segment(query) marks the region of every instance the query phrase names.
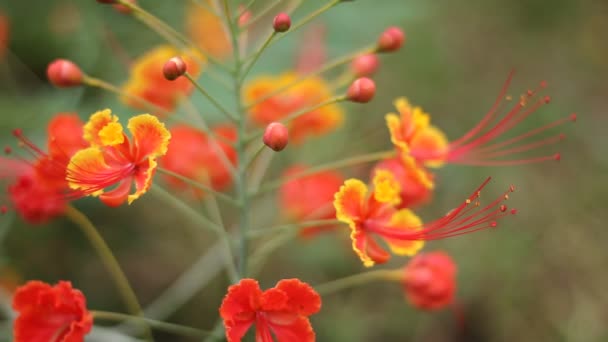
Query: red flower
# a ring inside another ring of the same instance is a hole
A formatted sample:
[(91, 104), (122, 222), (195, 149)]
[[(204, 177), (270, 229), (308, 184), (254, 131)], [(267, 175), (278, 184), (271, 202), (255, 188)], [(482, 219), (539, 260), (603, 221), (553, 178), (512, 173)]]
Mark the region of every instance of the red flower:
[(450, 256), (443, 252), (434, 252), (421, 254), (414, 257), (405, 268), (404, 287), (405, 294), (412, 305), (420, 309), (427, 310), (432, 310), (441, 309), (453, 303), (456, 286), (456, 265)]
[[(334, 195), (344, 181), (343, 176), (334, 171), (324, 171), (300, 177), (295, 176), (306, 171), (307, 167), (300, 165), (294, 165), (284, 172), (283, 177), (289, 180), (283, 184), (279, 190), (279, 204), (289, 217), (296, 221), (316, 219), (328, 219), (335, 218), (335, 210), (332, 204)], [(332, 228), (334, 226), (319, 226), (315, 227), (309, 227), (299, 231), (302, 237), (311, 237), (321, 231)]]
[[(224, 125), (215, 127), (213, 131), (218, 138), (214, 140), (202, 131), (185, 125), (171, 127), (170, 131), (172, 138), (169, 144), (167, 154), (160, 160), (160, 164), (163, 168), (205, 184), (210, 183), (215, 190), (223, 190), (231, 184), (232, 180), (230, 171), (221, 157), (220, 153), (224, 154), (231, 164), (235, 165), (237, 160), (236, 152), (230, 142), (236, 141), (236, 129), (232, 126)], [(189, 185), (174, 177), (166, 176), (166, 181), (177, 190), (191, 189)], [(203, 195), (202, 190), (195, 189), (195, 193), (199, 196)]]
[(27, 221), (31, 223), (42, 223), (63, 213), (68, 196), (69, 188), (66, 179), (66, 170), (70, 157), (78, 150), (87, 146), (83, 138), (83, 124), (76, 114), (63, 113), (57, 115), (50, 121), (47, 129), (48, 135), (47, 141), (48, 153), (44, 151), (26, 138), (20, 130), (15, 130), (14, 134), (23, 146), (31, 151), (37, 159), (30, 163), (7, 159), (1, 160), (2, 167), (6, 173), (2, 176), (14, 179), (8, 189), (9, 198), (15, 210)]
[[(408, 168), (400, 158), (391, 158), (379, 162), (374, 168), (372, 172), (372, 179), (378, 170), (385, 170), (391, 172), (399, 183), (401, 191), (400, 196), (401, 201), (396, 208), (409, 208), (427, 203), (431, 199), (432, 193), (432, 187), (425, 182), (426, 178), (433, 184), (434, 175), (420, 165), (417, 169)], [(426, 175), (423, 177), (419, 177), (419, 172), (422, 172)]]
[(230, 286), (220, 308), (220, 314), (224, 322), (228, 342), (237, 342), (241, 340), (252, 325), (256, 324), (256, 342), (270, 342), (274, 341), (285, 342), (307, 342), (315, 340), (315, 334), (307, 316), (317, 313), (321, 306), (321, 299), (311, 286), (297, 279), (288, 279), (279, 281), (275, 287), (262, 292), (257, 281), (252, 279), (242, 279), (238, 284)]
[(19, 313), (14, 324), (14, 336), (15, 342), (49, 341), (54, 342), (80, 342), (84, 340), (84, 336), (90, 331), (93, 323), (93, 318), (91, 314), (86, 308), (86, 299), (80, 291), (72, 288), (71, 283), (66, 281), (61, 281), (53, 287), (48, 284), (38, 281), (31, 281), (17, 289), (13, 298), (12, 308)]

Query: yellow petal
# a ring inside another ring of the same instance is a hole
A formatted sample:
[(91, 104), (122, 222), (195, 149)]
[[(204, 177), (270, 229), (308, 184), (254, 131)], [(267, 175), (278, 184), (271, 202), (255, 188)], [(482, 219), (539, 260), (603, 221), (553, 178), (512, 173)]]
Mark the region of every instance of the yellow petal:
[[(422, 229), (422, 220), (409, 209), (402, 209), (395, 213), (391, 218), (390, 225), (392, 229), (403, 231), (410, 231), (414, 232)], [(391, 250), (394, 254), (412, 256), (416, 254), (424, 245), (424, 240), (412, 240), (410, 241), (385, 238), (385, 239)]]
[(375, 172), (373, 180), (374, 188), (374, 197), (378, 202), (383, 203), (387, 203), (395, 205), (399, 204), (401, 200), (400, 196), (401, 190), (400, 184), (396, 179), (393, 173), (388, 170), (384, 169), (380, 169)]
[(123, 128), (121, 124), (117, 122), (111, 122), (106, 125), (99, 131), (98, 136), (100, 141), (103, 146), (113, 146), (121, 144), (124, 142)]
[(141, 114), (130, 119), (128, 123), (128, 128), (133, 137), (133, 142), (137, 151), (138, 158), (143, 158), (147, 157), (160, 156), (166, 154), (171, 135), (163, 123), (161, 123), (157, 117), (149, 114)]
[(93, 146), (98, 146), (103, 145), (101, 140), (99, 136), (99, 132), (107, 125), (111, 123), (118, 123), (118, 117), (112, 114), (111, 109), (105, 109), (95, 113), (90, 116), (89, 121), (85, 125), (83, 131), (83, 136), (85, 140), (89, 142)]

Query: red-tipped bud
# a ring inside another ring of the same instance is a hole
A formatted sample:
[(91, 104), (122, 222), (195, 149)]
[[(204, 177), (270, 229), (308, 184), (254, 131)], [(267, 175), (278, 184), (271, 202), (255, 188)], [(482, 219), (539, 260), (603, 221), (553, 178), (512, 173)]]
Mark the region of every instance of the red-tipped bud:
[(286, 126), (278, 122), (274, 122), (269, 124), (266, 128), (263, 136), (263, 140), (264, 144), (273, 150), (277, 152), (283, 150), (287, 146), (289, 138), (288, 130)]
[(175, 56), (177, 57), (173, 57), (166, 62), (163, 67), (163, 74), (166, 79), (171, 81), (175, 80), (181, 76), (184, 75), (187, 70), (187, 65), (181, 57)]
[(377, 43), (377, 48), (379, 52), (393, 52), (399, 50), (403, 44), (405, 40), (405, 34), (400, 28), (396, 27), (388, 27), (380, 36)]
[(83, 78), (83, 74), (80, 68), (74, 63), (68, 60), (64, 59), (57, 59), (50, 63), (47, 68), (47, 76), (50, 82), (54, 85), (58, 87), (69, 87), (78, 86), (82, 84)]
[(363, 78), (356, 79), (350, 86), (347, 91), (347, 97), (349, 101), (360, 103), (366, 103), (372, 100), (375, 94), (376, 90), (375, 82), (369, 78), (365, 77), (361, 77)]
[(372, 75), (377, 69), (379, 65), (379, 59), (377, 55), (373, 54), (366, 54), (355, 58), (351, 64), (352, 71), (355, 75), (359, 77)]
[(289, 15), (285, 13), (280, 13), (274, 18), (273, 23), (273, 29), (277, 32), (284, 32), (288, 31), (291, 26), (291, 19)]
[[(131, 8), (128, 7), (122, 4), (114, 4), (113, 7), (119, 12), (125, 14), (129, 14), (132, 12)], [(127, 2), (128, 2), (135, 5), (136, 4), (136, 0), (127, 0)]]

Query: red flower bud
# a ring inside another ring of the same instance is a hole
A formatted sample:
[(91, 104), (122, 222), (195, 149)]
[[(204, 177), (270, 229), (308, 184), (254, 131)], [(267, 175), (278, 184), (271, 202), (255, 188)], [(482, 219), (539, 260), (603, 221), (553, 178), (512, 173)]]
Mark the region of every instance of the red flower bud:
[(379, 60), (376, 54), (366, 54), (356, 58), (352, 61), (351, 66), (352, 71), (356, 76), (360, 77), (364, 76), (368, 76), (374, 73), (377, 69), (379, 65)]
[(360, 103), (366, 103), (372, 100), (375, 94), (376, 90), (375, 82), (367, 77), (361, 77), (363, 78), (356, 79), (350, 86), (347, 91), (347, 97), (349, 101)]
[(442, 252), (433, 252), (420, 254), (414, 257), (405, 268), (404, 288), (406, 296), (412, 305), (420, 309), (429, 310), (441, 309), (449, 305), (453, 302), (456, 285), (456, 265), (450, 256)]
[(273, 23), (273, 29), (277, 32), (284, 32), (288, 31), (291, 26), (291, 19), (289, 15), (285, 13), (280, 13), (274, 18)]
[(187, 70), (187, 65), (181, 57), (176, 56), (170, 59), (164, 64), (163, 69), (163, 74), (166, 79), (171, 81), (175, 80), (184, 74)]
[[(122, 4), (115, 4), (113, 5), (114, 9), (115, 9), (121, 13), (125, 14), (129, 14), (133, 11), (130, 8)], [(126, 1), (132, 4), (136, 4), (136, 0), (128, 0)]]
[(405, 40), (405, 34), (400, 28), (396, 27), (388, 27), (380, 36), (378, 40), (377, 46), (378, 52), (393, 52), (399, 50), (403, 44)]
[(77, 65), (70, 61), (65, 59), (56, 59), (48, 65), (47, 70), (47, 76), (50, 82), (54, 85), (58, 87), (71, 87), (81, 85), (83, 80), (83, 74), (81, 70)]
[(278, 122), (274, 122), (269, 124), (266, 128), (263, 136), (263, 140), (264, 144), (273, 150), (277, 152), (283, 150), (287, 146), (289, 138), (288, 130), (286, 126)]

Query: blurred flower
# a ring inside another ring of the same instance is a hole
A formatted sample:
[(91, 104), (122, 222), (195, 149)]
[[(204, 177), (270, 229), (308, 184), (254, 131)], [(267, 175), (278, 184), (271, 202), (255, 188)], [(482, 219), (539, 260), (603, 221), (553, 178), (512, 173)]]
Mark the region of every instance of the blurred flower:
[(434, 175), (421, 166), (408, 167), (403, 161), (401, 157), (397, 157), (383, 160), (376, 164), (371, 174), (372, 179), (378, 170), (385, 170), (392, 173), (399, 184), (400, 188), (400, 203), (395, 207), (400, 208), (409, 208), (427, 203), (429, 202), (432, 195), (432, 186), (428, 186), (427, 180), (433, 183)]
[[(122, 100), (128, 105), (136, 109), (149, 109), (143, 101), (138, 101), (131, 97), (139, 97), (169, 112), (173, 112), (181, 99), (188, 96), (194, 88), (191, 82), (185, 78), (179, 78), (173, 81), (167, 80), (163, 73), (163, 67), (167, 61), (176, 56), (180, 56), (186, 64), (189, 72), (193, 77), (197, 77), (200, 73), (204, 61), (203, 57), (192, 52), (180, 51), (168, 45), (162, 45), (156, 47), (134, 61), (130, 71), (130, 76), (127, 82), (123, 86), (123, 92), (130, 96), (123, 96)], [(158, 115), (163, 113), (154, 113)]]
[[(104, 203), (110, 206), (118, 206), (126, 201), (130, 204), (148, 190), (151, 185), (153, 176), (157, 166), (156, 158), (166, 153), (171, 135), (164, 125), (154, 116), (147, 114), (138, 115), (130, 119), (127, 126), (132, 136), (132, 142), (123, 132), (123, 127), (118, 121), (118, 117), (111, 114), (111, 110), (107, 109), (93, 114), (84, 128), (84, 138), (90, 143), (90, 147), (81, 150), (73, 155), (67, 169), (67, 179), (71, 188), (82, 195), (99, 196)], [(135, 192), (130, 194), (133, 182), (135, 186)], [(113, 189), (104, 193), (104, 189), (115, 186)]]
[[(245, 100), (249, 103), (255, 103), (250, 110), (249, 115), (253, 122), (262, 127), (286, 117), (299, 111), (319, 104), (330, 99), (332, 95), (329, 85), (322, 79), (318, 77), (311, 77), (301, 81), (276, 94), (274, 92), (292, 84), (298, 76), (292, 73), (285, 73), (279, 76), (264, 76), (253, 80), (244, 88)], [(302, 143), (309, 135), (324, 135), (334, 130), (343, 122), (343, 112), (339, 105), (333, 104), (317, 109), (296, 118), (288, 124), (290, 140), (296, 143)]]
[[(335, 210), (332, 204), (334, 195), (338, 190), (344, 181), (344, 177), (335, 171), (323, 171), (289, 180), (282, 185), (279, 190), (279, 204), (281, 208), (294, 222), (315, 219), (328, 219), (335, 218)], [(299, 231), (301, 236), (306, 237), (311, 237), (322, 231), (336, 227), (333, 225), (325, 225), (323, 226), (307, 227)], [(287, 169), (283, 174), (283, 178), (288, 179), (301, 173), (306, 171), (307, 167), (303, 165), (295, 165)]]
[(5, 173), (1, 176), (14, 180), (8, 188), (9, 198), (14, 208), (22, 218), (31, 223), (42, 223), (64, 213), (66, 201), (70, 198), (68, 184), (66, 180), (66, 169), (71, 156), (79, 150), (88, 146), (83, 137), (83, 123), (76, 114), (61, 113), (54, 116), (50, 122), (47, 129), (48, 134), (47, 143), (48, 154), (24, 136), (21, 130), (15, 130), (14, 134), (19, 140), (21, 145), (32, 153), (36, 159), (30, 162), (8, 159), (0, 160), (1, 166)]
[[(400, 255), (414, 255), (422, 247), (425, 240), (435, 240), (469, 233), (498, 226), (496, 220), (508, 214), (506, 205), (500, 203), (508, 198), (508, 193), (515, 189), (512, 187), (485, 207), (480, 207), (479, 198), (481, 190), (490, 181), (490, 177), (483, 183), (460, 205), (441, 218), (423, 225), (420, 219), (409, 209), (398, 209), (401, 191), (399, 183), (391, 172), (384, 170), (376, 170), (373, 180), (374, 187), (370, 194), (367, 184), (357, 179), (348, 179), (335, 195), (334, 204), (336, 211), (336, 217), (343, 222), (348, 224), (351, 230), (352, 247), (367, 268), (377, 263), (384, 263), (390, 259), (390, 254), (383, 249), (373, 237), (379, 237), (387, 243), (393, 253)], [(510, 212), (515, 215), (515, 209)]]
[(519, 97), (518, 101), (504, 114), (500, 113), (511, 99), (506, 93), (513, 75), (511, 74), (502, 89), (496, 101), (490, 110), (479, 123), (461, 137), (449, 143), (443, 132), (430, 124), (430, 116), (419, 107), (412, 107), (405, 98), (399, 98), (395, 102), (399, 115), (390, 112), (386, 118), (392, 142), (403, 155), (412, 157), (416, 162), (432, 167), (437, 167), (446, 162), (459, 164), (489, 166), (513, 165), (561, 159), (559, 153), (528, 158), (504, 159), (506, 157), (534, 150), (541, 147), (554, 144), (564, 139), (564, 135), (560, 133), (552, 136), (535, 139), (531, 139), (548, 130), (568, 122), (576, 120), (576, 113), (513, 137), (502, 139), (503, 135), (519, 125), (524, 120), (541, 107), (550, 102), (550, 98), (546, 96), (539, 96), (539, 92), (547, 85), (542, 81), (538, 89), (528, 91)]
[[(160, 161), (161, 167), (188, 178), (204, 184), (210, 184), (215, 190), (223, 190), (231, 184), (232, 178), (230, 171), (223, 161), (219, 153), (223, 153), (231, 164), (236, 165), (237, 157), (235, 149), (230, 143), (236, 141), (237, 134), (235, 127), (228, 125), (217, 126), (213, 130), (214, 134), (222, 139), (213, 139), (204, 132), (186, 125), (178, 125), (170, 128), (171, 138), (167, 153)], [(192, 188), (188, 184), (174, 177), (166, 176), (166, 180), (170, 186), (178, 190), (185, 190)], [(203, 191), (198, 189), (191, 190), (198, 196), (203, 196)]]
[(205, 52), (216, 58), (224, 58), (232, 53), (231, 43), (223, 20), (215, 14), (220, 12), (214, 0), (202, 0), (202, 2), (206, 2), (207, 6), (215, 10), (216, 13), (211, 12), (206, 6), (195, 4), (193, 3), (186, 7), (186, 14), (185, 18), (186, 32), (200, 49)]
[(311, 342), (315, 340), (315, 335), (308, 317), (318, 312), (321, 307), (321, 299), (311, 286), (297, 279), (287, 279), (279, 281), (275, 287), (262, 292), (257, 281), (250, 279), (242, 279), (238, 284), (230, 286), (220, 308), (220, 314), (224, 322), (228, 342), (238, 342), (242, 339), (251, 325), (255, 324), (256, 328), (255, 340), (261, 342), (284, 341), (292, 341)]
[(412, 305), (420, 309), (427, 310), (433, 310), (442, 309), (453, 303), (456, 286), (456, 265), (450, 256), (443, 252), (433, 252), (431, 253), (422, 253), (414, 257), (405, 268), (405, 275), (403, 284), (405, 294)]
[(8, 17), (1, 12), (0, 13), (0, 60), (4, 58), (5, 54), (8, 47), (10, 35), (10, 32), (9, 27), (10, 29)]
[(296, 54), (295, 69), (298, 74), (307, 74), (313, 72), (321, 67), (327, 60), (327, 41), (326, 43), (327, 30), (326, 26), (321, 24), (314, 24), (304, 31), (303, 36), (297, 45), (299, 48)]
[(86, 334), (90, 331), (93, 324), (93, 317), (86, 307), (86, 299), (80, 291), (72, 288), (71, 282), (61, 281), (54, 286), (38, 281), (30, 281), (24, 285), (18, 288), (13, 298), (12, 308), (19, 313), (14, 323), (14, 338), (16, 342), (52, 341), (71, 342), (83, 341)]

